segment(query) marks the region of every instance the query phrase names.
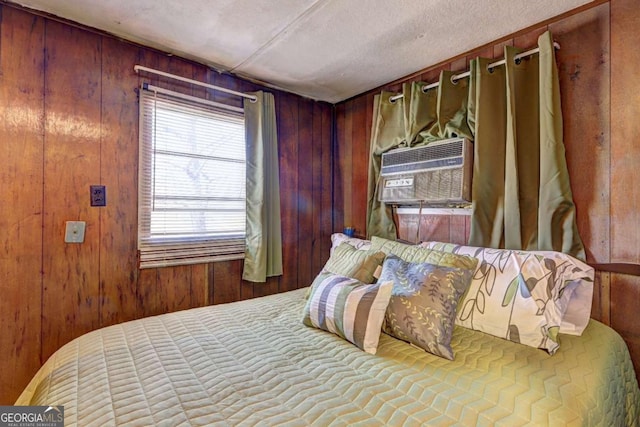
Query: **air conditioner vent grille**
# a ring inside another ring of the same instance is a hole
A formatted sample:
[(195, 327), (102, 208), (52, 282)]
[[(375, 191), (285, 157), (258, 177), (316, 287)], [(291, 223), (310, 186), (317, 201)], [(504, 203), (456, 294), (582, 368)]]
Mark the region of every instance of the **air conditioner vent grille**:
[(391, 166), (400, 164), (415, 163), (452, 157), (463, 155), (463, 139), (454, 141), (443, 144), (433, 144), (406, 150), (400, 150), (387, 153), (383, 156), (383, 166)]

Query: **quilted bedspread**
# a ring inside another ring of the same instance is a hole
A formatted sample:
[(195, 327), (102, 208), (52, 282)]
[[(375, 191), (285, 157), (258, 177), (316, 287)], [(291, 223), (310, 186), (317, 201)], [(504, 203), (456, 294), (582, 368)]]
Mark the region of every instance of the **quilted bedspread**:
[(370, 355), (334, 335), (302, 325), (301, 320), (305, 289), (257, 299), (184, 311), (132, 321), (91, 332), (65, 345), (48, 360), (19, 398), (16, 405), (65, 405), (65, 425), (94, 426), (125, 425), (287, 425), (442, 426), (595, 425), (610, 426), (639, 425), (640, 399), (637, 382), (625, 343), (611, 328), (592, 320), (582, 337), (561, 335), (561, 347), (555, 355), (456, 326), (452, 343), (455, 361), (444, 360), (383, 334), (376, 355)]

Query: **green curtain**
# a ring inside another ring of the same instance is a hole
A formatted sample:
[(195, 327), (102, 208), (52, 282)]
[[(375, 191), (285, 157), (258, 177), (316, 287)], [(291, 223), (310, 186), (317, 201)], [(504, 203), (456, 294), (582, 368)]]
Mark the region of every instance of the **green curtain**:
[(274, 98), (272, 94), (260, 91), (251, 94), (258, 98), (255, 102), (248, 99), (244, 101), (246, 150), (246, 244), (243, 275), (244, 280), (255, 282), (265, 282), (267, 277), (282, 275), (282, 248), (280, 204), (277, 130)]
[(374, 106), (371, 135), (368, 177), (367, 234), (368, 238), (374, 235), (392, 239), (398, 237), (393, 219), (391, 206), (378, 202), (378, 188), (381, 159), (383, 153), (394, 148), (423, 145), (433, 141), (459, 136), (463, 136), (472, 139), (472, 133), (467, 121), (468, 81), (463, 79), (455, 83), (451, 81), (452, 72), (444, 71), (440, 73), (439, 87), (423, 91), (425, 84), (421, 82), (405, 83), (402, 88), (402, 98), (392, 102), (391, 98), (395, 93), (385, 91), (374, 97)]
[(530, 56), (516, 64), (514, 57), (520, 51), (511, 47), (505, 47), (506, 64), (490, 70), (487, 67), (490, 61), (482, 58), (472, 61), (471, 68), (469, 113), (467, 120), (475, 129), (473, 186), (472, 190), (473, 206), (469, 244), (475, 246), (532, 250), (554, 250), (585, 259), (584, 248), (577, 229), (562, 136), (562, 115), (560, 105), (560, 95), (553, 43), (550, 32), (545, 32), (538, 41), (541, 54)]
[(381, 156), (385, 151), (402, 146), (414, 146), (461, 135), (474, 141), (474, 168), (472, 189), (473, 211), (469, 244), (476, 246), (532, 250), (554, 250), (585, 259), (584, 247), (578, 233), (564, 149), (559, 85), (552, 36), (547, 32), (538, 39), (540, 53), (515, 62), (515, 57), (520, 51), (512, 47), (505, 47), (505, 65), (487, 69), (492, 60), (481, 58), (471, 61), (470, 78), (451, 82), (452, 72), (441, 72), (438, 88), (422, 92), (423, 82), (403, 84), (403, 98), (391, 103), (392, 92), (383, 92), (375, 97), (370, 147), (367, 218), (367, 236), (376, 235), (392, 239), (397, 238), (391, 207), (378, 201), (378, 186)]
[(374, 108), (372, 126), (368, 175), (367, 236), (376, 235), (389, 238), (396, 238), (396, 228), (392, 216), (391, 207), (378, 201), (378, 177), (380, 172), (381, 158), (382, 153), (401, 144), (404, 140), (405, 129), (403, 115), (403, 99), (391, 103), (390, 97), (397, 94), (385, 91), (374, 97)]

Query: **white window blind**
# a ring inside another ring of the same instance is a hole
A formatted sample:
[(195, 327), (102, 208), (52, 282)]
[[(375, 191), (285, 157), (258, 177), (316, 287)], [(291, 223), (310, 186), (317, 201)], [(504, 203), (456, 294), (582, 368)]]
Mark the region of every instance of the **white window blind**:
[(243, 114), (144, 89), (140, 90), (140, 135), (138, 248), (140, 252), (140, 268), (197, 263), (242, 258), (244, 254), (245, 220), (245, 139)]

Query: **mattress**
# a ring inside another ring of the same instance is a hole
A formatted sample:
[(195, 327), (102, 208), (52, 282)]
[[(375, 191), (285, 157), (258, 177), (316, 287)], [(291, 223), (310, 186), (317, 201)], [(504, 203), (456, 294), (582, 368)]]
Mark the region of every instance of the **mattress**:
[(64, 346), (47, 361), (20, 396), (16, 405), (64, 405), (66, 426), (233, 425), (341, 426), (352, 425), (380, 426), (455, 425), (472, 426), (567, 425), (637, 426), (640, 404), (637, 381), (625, 343), (615, 331), (592, 319), (582, 337), (561, 335), (561, 347), (555, 355), (460, 327), (455, 328), (452, 344), (455, 361), (439, 358), (382, 333), (377, 355), (368, 354), (330, 333), (304, 326), (301, 321), (305, 289), (257, 299), (166, 314), (116, 325), (85, 334)]

